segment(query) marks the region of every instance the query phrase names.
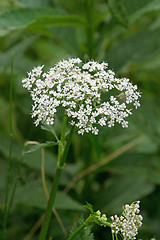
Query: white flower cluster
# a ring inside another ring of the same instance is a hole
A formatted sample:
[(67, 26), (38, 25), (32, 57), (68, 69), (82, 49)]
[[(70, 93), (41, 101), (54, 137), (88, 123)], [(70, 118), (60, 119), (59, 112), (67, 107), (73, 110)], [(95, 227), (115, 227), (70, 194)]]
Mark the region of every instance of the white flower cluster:
[(70, 124), (75, 125), (78, 129), (78, 133), (83, 135), (86, 132), (92, 132), (94, 135), (98, 134), (98, 125), (103, 126), (108, 125), (108, 127), (114, 126), (116, 122), (122, 125), (123, 128), (128, 127), (128, 121), (125, 120), (128, 116), (132, 114), (132, 109), (130, 108), (131, 102), (135, 108), (140, 107), (139, 98), (142, 95), (137, 90), (137, 86), (132, 84), (127, 78), (116, 78), (114, 72), (108, 69), (108, 63), (99, 63), (92, 61), (83, 64), (79, 58), (71, 59), (61, 61), (46, 73), (41, 72), (44, 66), (39, 66), (28, 73), (28, 77), (22, 81), (23, 87), (27, 88), (31, 95), (33, 101), (32, 112), (32, 117), (36, 119), (35, 123), (36, 127), (41, 122), (53, 125), (54, 123), (55, 116), (58, 115), (58, 109), (65, 109), (66, 114), (70, 119)]
[(129, 240), (136, 239), (136, 237), (135, 237), (138, 233), (138, 228), (142, 225), (142, 221), (143, 217), (140, 215), (138, 215), (139, 211), (140, 213), (139, 206), (140, 201), (136, 201), (138, 202), (135, 202), (130, 205), (126, 204), (120, 217), (119, 217), (116, 215), (111, 217), (112, 222), (111, 226), (112, 230), (112, 233), (118, 234), (120, 231), (124, 238), (124, 240)]

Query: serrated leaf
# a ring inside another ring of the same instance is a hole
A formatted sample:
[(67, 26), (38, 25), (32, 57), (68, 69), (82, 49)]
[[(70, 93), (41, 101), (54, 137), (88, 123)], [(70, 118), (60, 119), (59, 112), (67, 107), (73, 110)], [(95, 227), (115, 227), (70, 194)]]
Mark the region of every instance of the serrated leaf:
[(86, 208), (89, 210), (90, 210), (91, 213), (93, 213), (93, 206), (89, 203), (87, 201), (87, 204), (83, 206)]
[[(74, 240), (93, 240), (95, 239), (93, 235), (93, 233), (91, 233), (91, 229), (88, 227), (85, 228), (81, 231), (80, 232), (77, 236), (75, 236)], [(77, 222), (78, 223), (75, 223), (70, 231), (70, 235), (69, 233), (70, 236), (79, 226), (83, 224), (85, 220), (83, 214), (81, 214)]]
[(45, 148), (57, 145), (59, 144), (56, 142), (48, 141), (45, 143), (39, 144), (32, 146), (29, 150), (25, 151), (25, 153), (29, 153), (34, 152), (43, 148)]

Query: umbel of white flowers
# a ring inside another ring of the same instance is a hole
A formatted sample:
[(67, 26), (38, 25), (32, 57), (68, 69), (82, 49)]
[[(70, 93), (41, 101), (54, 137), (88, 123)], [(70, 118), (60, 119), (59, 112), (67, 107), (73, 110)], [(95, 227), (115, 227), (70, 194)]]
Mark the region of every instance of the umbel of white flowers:
[(78, 129), (78, 134), (82, 134), (90, 132), (94, 134), (98, 134), (98, 125), (103, 126), (108, 125), (108, 127), (114, 126), (116, 122), (120, 124), (124, 128), (128, 127), (128, 121), (125, 121), (127, 117), (132, 114), (132, 105), (136, 108), (140, 106), (139, 99), (141, 95), (139, 91), (137, 91), (137, 85), (133, 85), (127, 78), (116, 78), (114, 72), (108, 68), (108, 63), (99, 63), (94, 61), (90, 61), (84, 64), (79, 58), (73, 58), (71, 59), (61, 61), (47, 72), (42, 73), (43, 66), (38, 66), (28, 73), (28, 77), (22, 80), (23, 87), (27, 88), (33, 101), (32, 110), (32, 116), (35, 120), (35, 126), (39, 125), (40, 122), (53, 125), (55, 118), (59, 113), (58, 109), (64, 109), (65, 112), (70, 120), (70, 125), (75, 125)]
[(138, 234), (138, 229), (142, 224), (143, 217), (137, 213), (140, 213), (139, 206), (140, 201), (136, 201), (138, 202), (135, 202), (130, 205), (126, 204), (120, 217), (119, 217), (116, 215), (111, 217), (112, 222), (111, 226), (112, 230), (112, 233), (114, 233), (118, 234), (120, 231), (124, 238), (124, 240), (131, 240), (136, 239), (136, 235)]

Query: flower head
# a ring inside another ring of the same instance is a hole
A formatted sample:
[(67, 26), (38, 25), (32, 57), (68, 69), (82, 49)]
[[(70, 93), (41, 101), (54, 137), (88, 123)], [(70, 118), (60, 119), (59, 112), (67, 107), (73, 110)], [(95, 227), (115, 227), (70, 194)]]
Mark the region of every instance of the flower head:
[(102, 214), (101, 216), (101, 212), (99, 210), (94, 213), (93, 214), (95, 221), (98, 222), (99, 225), (106, 227), (108, 223), (107, 220), (106, 214)]
[(27, 88), (31, 95), (33, 101), (32, 110), (32, 117), (35, 118), (35, 125), (37, 126), (41, 122), (53, 125), (55, 117), (58, 113), (58, 109), (64, 109), (70, 120), (70, 125), (75, 125), (78, 129), (78, 133), (83, 135), (86, 132), (91, 132), (96, 135), (99, 131), (97, 127), (108, 125), (108, 127), (114, 126), (116, 122), (120, 124), (124, 128), (128, 127), (128, 122), (126, 119), (132, 112), (131, 104), (136, 108), (140, 106), (139, 99), (141, 95), (137, 90), (137, 86), (132, 84), (127, 78), (116, 78), (114, 72), (108, 69), (108, 63), (98, 63), (94, 61), (90, 61), (84, 64), (79, 58), (70, 59), (61, 61), (46, 73), (41, 72), (44, 66), (39, 66), (28, 73), (28, 77), (22, 80), (23, 84), (23, 87)]
[(124, 238), (124, 240), (132, 240), (137, 238), (135, 237), (138, 233), (138, 228), (142, 225), (142, 221), (143, 217), (137, 213), (140, 213), (139, 206), (140, 201), (136, 201), (138, 202), (135, 202), (130, 205), (126, 204), (120, 217), (119, 217), (116, 215), (111, 217), (112, 223), (111, 227), (112, 229), (112, 233), (114, 233), (118, 234), (120, 231)]

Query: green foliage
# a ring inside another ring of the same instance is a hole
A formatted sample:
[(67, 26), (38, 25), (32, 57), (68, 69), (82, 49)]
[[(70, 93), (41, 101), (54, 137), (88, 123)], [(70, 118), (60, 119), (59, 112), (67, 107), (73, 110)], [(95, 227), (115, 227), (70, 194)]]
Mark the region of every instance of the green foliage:
[[(56, 123), (54, 128), (50, 126), (35, 127), (30, 116), (31, 102), (27, 93), (22, 87), (21, 81), (34, 66), (44, 64), (46, 69), (53, 66), (60, 59), (71, 57), (79, 57), (84, 60), (93, 59), (100, 61), (107, 61), (110, 68), (114, 69), (119, 77), (129, 77), (133, 83), (137, 84), (142, 93), (141, 108), (129, 118), (129, 128), (125, 130), (117, 126), (111, 129), (103, 127), (98, 136), (86, 135), (82, 137), (74, 134), (66, 165), (63, 171), (55, 207), (60, 211), (60, 215), (68, 232), (84, 209), (82, 206), (86, 201), (91, 203), (95, 209), (99, 209), (107, 214), (118, 214), (121, 210), (121, 205), (141, 199), (141, 210), (144, 217), (144, 223), (140, 231), (138, 238), (149, 240), (151, 237), (160, 238), (159, 228), (160, 220), (159, 198), (160, 194), (160, 110), (159, 106), (160, 86), (160, 43), (159, 39), (160, 33), (160, 17), (159, 13), (160, 5), (159, 0), (122, 0), (118, 1), (112, 0), (65, 1), (61, 0), (30, 1), (20, 0), (15, 1), (3, 0), (0, 3), (0, 107), (1, 111), (0, 118), (0, 222), (2, 226), (7, 162), (9, 151), (9, 113), (10, 109), (9, 98), (9, 90), (10, 68), (12, 55), (14, 52), (13, 79), (13, 140), (11, 160), (11, 184), (9, 188), (9, 199), (15, 181), (18, 163), (22, 156), (23, 148), (26, 141), (37, 141), (41, 144), (30, 147), (30, 153), (24, 154), (20, 178), (17, 179), (18, 185), (15, 192), (15, 196), (9, 217), (7, 239), (14, 239), (19, 240), (24, 239), (26, 235), (42, 213), (45, 208), (47, 200), (42, 186), (41, 171), (41, 162), (42, 158), (40, 149), (44, 147), (45, 157), (44, 167), (47, 187), (50, 188), (55, 172), (57, 161), (57, 142), (60, 137), (61, 118), (56, 118)], [(65, 239), (56, 219), (52, 216), (53, 226), (49, 234), (55, 239)], [(95, 228), (93, 232), (96, 239), (111, 239), (110, 233), (108, 234), (106, 230)], [(92, 232), (87, 227), (77, 239), (94, 239)], [(125, 147), (133, 141), (142, 137), (142, 139), (130, 147)], [(78, 226), (83, 223), (84, 219), (80, 218)], [(71, 181), (75, 183), (68, 191)], [(37, 239), (36, 232), (32, 239)], [(93, 210), (91, 205), (87, 205), (89, 209)], [(106, 163), (100, 166), (101, 161)]]
[[(93, 233), (91, 231), (90, 227), (86, 227), (81, 231), (80, 232), (75, 238), (75, 240), (95, 240)], [(79, 217), (79, 218), (76, 224), (75, 223), (71, 230), (69, 235), (71, 235), (79, 226), (83, 224), (85, 220), (83, 214)]]
[(58, 140), (56, 133), (53, 126), (49, 125), (42, 125), (41, 128), (42, 129), (49, 132), (53, 134), (54, 137)]
[[(157, 46), (159, 46), (158, 36), (160, 35), (160, 29), (158, 29), (154, 31), (147, 31), (139, 33), (138, 34), (128, 38), (124, 40), (117, 45), (115, 47), (108, 51), (108, 53), (106, 56), (106, 60), (109, 59), (109, 61), (112, 66), (115, 65), (117, 69), (120, 69), (131, 64), (136, 63), (140, 63), (145, 60), (146, 60), (151, 57), (154, 57), (155, 53), (157, 49)], [(143, 44), (143, 48), (141, 47)], [(146, 39), (146, 41), (143, 40)]]
[(91, 204), (87, 203), (87, 204), (83, 206), (88, 209), (92, 214), (93, 212), (93, 206)]
[(41, 149), (46, 148), (57, 145), (59, 144), (57, 142), (47, 141), (46, 143), (38, 144), (33, 146), (28, 150), (24, 153), (30, 153)]
[[(27, 206), (37, 208), (44, 211), (47, 205), (47, 197), (46, 197), (42, 186), (34, 186), (27, 184), (29, 185), (23, 186), (24, 185), (17, 187), (15, 199), (15, 206), (18, 204), (23, 204), (24, 206), (27, 205)], [(58, 192), (56, 198), (55, 207), (56, 209), (71, 210), (83, 210), (81, 204), (77, 202), (70, 197), (66, 195), (61, 192)]]
[(107, 1), (109, 8), (113, 16), (122, 26), (127, 27), (128, 23), (128, 18), (127, 11), (124, 4), (123, 5), (123, 1), (119, 0), (121, 1), (112, 0), (111, 1)]
[(83, 23), (82, 19), (77, 16), (71, 15), (64, 15), (64, 12), (58, 9), (44, 8), (19, 8), (11, 10), (0, 15), (0, 32), (3, 36), (11, 31), (21, 29), (28, 27), (32, 29), (39, 27), (54, 26), (73, 26), (82, 25)]
[(155, 189), (153, 184), (146, 182), (143, 178), (136, 176), (137, 177), (131, 176), (117, 177), (109, 181), (105, 181), (103, 190), (98, 195), (96, 198), (96, 202), (97, 202), (99, 208), (103, 209), (103, 211), (110, 215), (114, 213), (115, 214), (119, 213), (121, 210), (121, 206), (126, 203), (129, 203), (133, 201), (136, 201), (136, 199), (140, 199), (145, 196), (152, 193)]

